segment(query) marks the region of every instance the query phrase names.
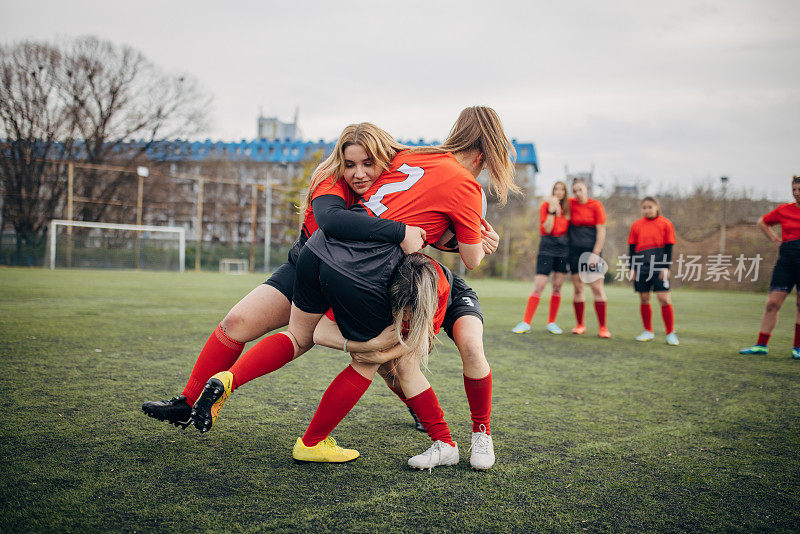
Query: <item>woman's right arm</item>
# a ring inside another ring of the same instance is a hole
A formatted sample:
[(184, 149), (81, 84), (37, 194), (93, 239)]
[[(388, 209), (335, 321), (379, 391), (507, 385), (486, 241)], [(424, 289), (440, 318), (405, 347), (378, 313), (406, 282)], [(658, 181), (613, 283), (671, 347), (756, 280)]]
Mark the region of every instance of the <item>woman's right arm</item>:
[(777, 236), (771, 226), (764, 223), (763, 216), (758, 220), (757, 225), (768, 238), (772, 241), (777, 243), (781, 243), (781, 239)]
[(326, 235), (341, 239), (356, 241), (373, 241), (393, 243), (399, 244), (406, 254), (416, 252), (424, 246), (425, 234), (424, 230), (420, 228), (406, 225), (401, 222), (370, 216), (366, 214), (347, 209), (344, 199), (336, 195), (321, 195), (312, 200), (312, 207), (314, 211), (314, 217), (319, 227)]
[(477, 267), (485, 256), (485, 252), (482, 243), (471, 244), (467, 244), (459, 242), (458, 245), (459, 252), (463, 262), (467, 269), (471, 270)]

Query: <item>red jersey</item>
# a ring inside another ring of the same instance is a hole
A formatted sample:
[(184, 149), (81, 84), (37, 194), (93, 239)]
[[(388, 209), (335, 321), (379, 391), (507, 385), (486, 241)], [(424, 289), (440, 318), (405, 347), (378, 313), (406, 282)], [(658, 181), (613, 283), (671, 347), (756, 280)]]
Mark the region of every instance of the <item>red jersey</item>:
[(769, 226), (780, 224), (781, 228), (781, 236), (783, 242), (792, 241), (800, 239), (800, 210), (795, 203), (787, 203), (779, 206), (762, 217), (762, 221)]
[(460, 165), (451, 153), (422, 154), (403, 151), (394, 158), (389, 169), (383, 173), (362, 198), (360, 202), (371, 215), (423, 228), (426, 232), (427, 243), (435, 243), (452, 223), (458, 241), (467, 244), (481, 243), (482, 188), (470, 172)]
[[(316, 187), (312, 193), (311, 197), (311, 201), (323, 195), (333, 195), (341, 197), (345, 202), (348, 208), (359, 199), (353, 191), (352, 191), (343, 178), (336, 179), (331, 175), (322, 180)], [(304, 213), (304, 218), (302, 228), (303, 233), (307, 239), (319, 228), (313, 214), (313, 208), (310, 201)]]
[(569, 220), (562, 215), (555, 215), (552, 229), (550, 233), (545, 232), (544, 222), (548, 215), (550, 210), (549, 206), (549, 202), (546, 201), (541, 204), (540, 211), (540, 224), (539, 226), (541, 235), (548, 235), (555, 237), (566, 235), (569, 227)]
[(602, 203), (594, 199), (590, 199), (584, 204), (579, 203), (576, 198), (569, 198), (570, 214), (570, 225), (575, 226), (594, 226), (606, 223), (606, 214)]
[(650, 219), (643, 217), (634, 222), (629, 233), (628, 244), (636, 245), (635, 252), (639, 252), (651, 249), (662, 248), (668, 244), (675, 244), (676, 242), (674, 227), (670, 220), (662, 216), (657, 216), (656, 218)]

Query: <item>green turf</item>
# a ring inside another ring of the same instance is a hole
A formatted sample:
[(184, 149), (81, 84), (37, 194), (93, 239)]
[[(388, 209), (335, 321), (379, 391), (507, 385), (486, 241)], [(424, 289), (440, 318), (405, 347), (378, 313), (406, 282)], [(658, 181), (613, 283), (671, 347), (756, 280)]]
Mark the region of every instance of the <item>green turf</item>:
[[(345, 465), (294, 464), (290, 449), (309, 421), (327, 384), (348, 363), (340, 352), (316, 349), (274, 374), (248, 384), (235, 393), (211, 433), (186, 432), (148, 418), (138, 410), (142, 401), (171, 397), (182, 389), (198, 350), (226, 310), (262, 279), (258, 276), (90, 271), (52, 271), (0, 268), (0, 353), (2, 360), (0, 412), (0, 531), (340, 531), (344, 532), (575, 531), (797, 531), (800, 527), (799, 361), (790, 360), (793, 307), (787, 302), (767, 356), (739, 357), (737, 349), (752, 344), (765, 298), (763, 294), (678, 290), (674, 296), (681, 347), (666, 347), (658, 307), (654, 306), (655, 342), (643, 344), (631, 340), (640, 330), (637, 297), (627, 288), (609, 288), (611, 340), (598, 340), (592, 306), (587, 306), (588, 334), (553, 336), (544, 332), (545, 298), (531, 334), (515, 335), (508, 332), (521, 316), (530, 283), (474, 280), (486, 317), (485, 345), (494, 375), (493, 431), (498, 462), (490, 472), (473, 472), (468, 468), (469, 416), (457, 352), (447, 338), (430, 361), (430, 377), (463, 455), (460, 465), (420, 473), (406, 468), (407, 457), (428, 448), (425, 436), (413, 430), (405, 407), (377, 380), (334, 434), (341, 444), (361, 450), (362, 458)], [(567, 331), (575, 324), (568, 296), (558, 321)]]

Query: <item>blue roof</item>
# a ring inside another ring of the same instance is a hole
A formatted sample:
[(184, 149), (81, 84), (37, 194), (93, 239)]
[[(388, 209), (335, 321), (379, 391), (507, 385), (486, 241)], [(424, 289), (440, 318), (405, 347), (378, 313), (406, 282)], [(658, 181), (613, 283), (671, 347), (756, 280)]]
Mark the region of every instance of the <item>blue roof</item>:
[[(307, 160), (317, 152), (322, 151), (324, 156), (330, 155), (336, 142), (331, 141), (269, 140), (261, 139), (257, 140), (235, 142), (172, 140), (155, 143), (147, 150), (147, 154), (151, 159), (163, 161), (201, 161), (211, 158), (217, 158), (237, 161), (271, 162), (278, 163), (297, 163)], [(534, 143), (522, 143), (514, 139), (512, 143), (517, 151), (517, 164), (533, 164), (538, 172), (538, 164)], [(435, 145), (438, 141), (427, 142), (422, 139), (417, 140), (401, 140), (402, 143), (412, 146)]]

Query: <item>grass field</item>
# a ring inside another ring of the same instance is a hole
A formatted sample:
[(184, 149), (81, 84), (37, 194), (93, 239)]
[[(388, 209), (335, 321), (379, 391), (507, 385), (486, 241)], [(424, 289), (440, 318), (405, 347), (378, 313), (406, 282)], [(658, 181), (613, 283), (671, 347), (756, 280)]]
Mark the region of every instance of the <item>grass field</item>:
[[(546, 334), (541, 320), (527, 336), (508, 332), (521, 316), (530, 283), (474, 280), (485, 314), (485, 345), (494, 374), (493, 432), (498, 463), (490, 472), (473, 472), (468, 468), (469, 418), (457, 351), (447, 338), (431, 359), (429, 375), (463, 455), (460, 465), (422, 473), (406, 468), (407, 457), (428, 448), (427, 437), (413, 430), (405, 408), (378, 379), (334, 434), (341, 444), (361, 450), (362, 458), (345, 465), (294, 464), (290, 449), (309, 421), (327, 384), (348, 363), (342, 353), (317, 348), (274, 374), (248, 384), (233, 394), (212, 432), (183, 431), (143, 416), (140, 403), (179, 394), (202, 343), (227, 310), (263, 277), (102, 271), (52, 271), (0, 268), (1, 446), (0, 531), (239, 531), (446, 532), (455, 531), (660, 532), (731, 531), (798, 531), (800, 525), (800, 362), (790, 358), (794, 309), (788, 300), (766, 357), (742, 357), (736, 351), (754, 341), (764, 294), (680, 290), (673, 294), (681, 347), (663, 345), (663, 325), (655, 307), (656, 342), (641, 345), (632, 340), (640, 329), (637, 299), (629, 288), (609, 288), (609, 323), (614, 339), (598, 340), (592, 307), (587, 308), (589, 334), (582, 336)], [(568, 297), (558, 321), (566, 329), (575, 325)]]

